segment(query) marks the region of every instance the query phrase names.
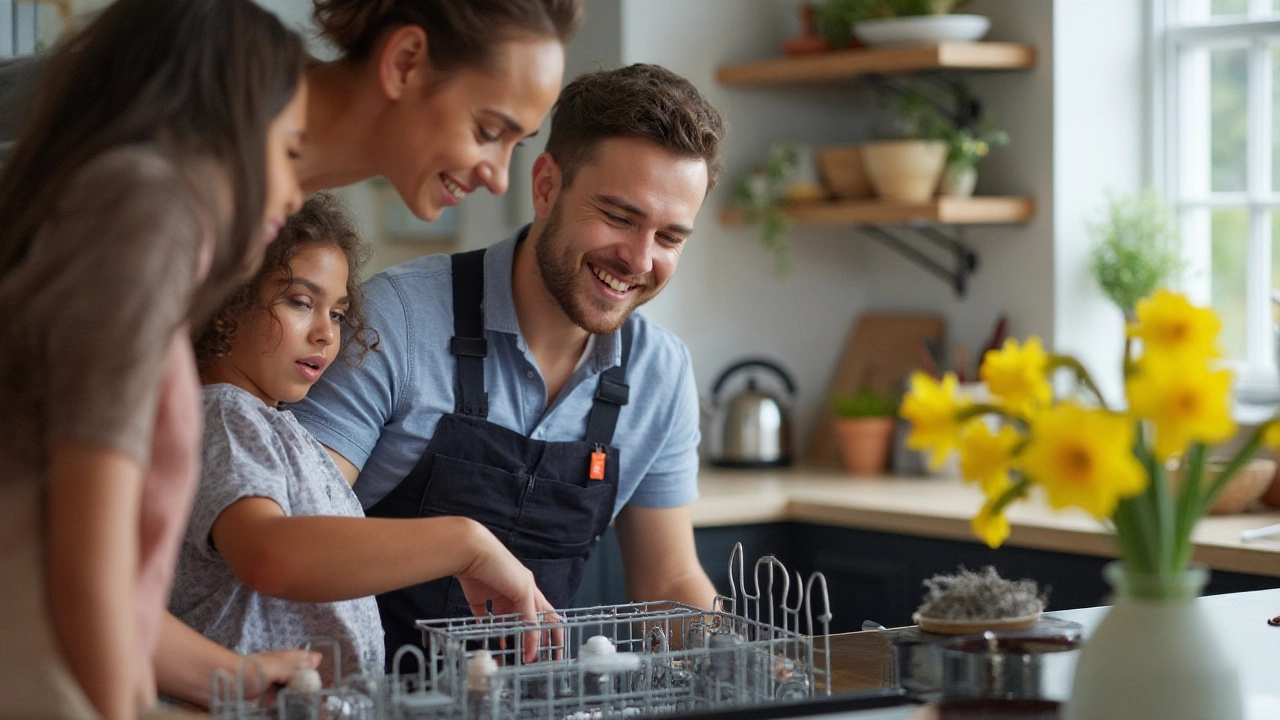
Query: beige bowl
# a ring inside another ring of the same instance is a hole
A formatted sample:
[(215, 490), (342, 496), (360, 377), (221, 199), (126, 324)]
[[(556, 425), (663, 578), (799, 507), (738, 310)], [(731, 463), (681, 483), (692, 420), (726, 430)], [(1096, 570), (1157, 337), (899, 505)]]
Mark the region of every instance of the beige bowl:
[[(1252, 504), (1261, 498), (1272, 484), (1276, 474), (1276, 461), (1264, 458), (1254, 458), (1240, 468), (1215, 501), (1208, 513), (1214, 515), (1235, 514), (1243, 512)], [(1170, 460), (1168, 466), (1171, 480), (1175, 486), (1181, 479), (1177, 460)], [(1218, 472), (1226, 465), (1225, 461), (1211, 459), (1206, 466), (1206, 475)]]
[(946, 144), (937, 140), (898, 140), (869, 142), (861, 146), (864, 168), (877, 196), (887, 200), (912, 204), (926, 204), (933, 196), (938, 186), (945, 164)]
[(816, 158), (817, 164), (824, 186), (831, 195), (840, 199), (857, 199), (874, 197), (874, 191), (864, 169), (861, 151), (858, 146), (828, 146), (817, 149)]

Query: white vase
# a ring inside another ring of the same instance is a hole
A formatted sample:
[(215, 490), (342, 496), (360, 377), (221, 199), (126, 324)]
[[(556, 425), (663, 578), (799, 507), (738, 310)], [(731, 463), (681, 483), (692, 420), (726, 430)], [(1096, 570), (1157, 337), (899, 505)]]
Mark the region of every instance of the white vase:
[(1169, 582), (1158, 583), (1128, 574), (1119, 562), (1109, 564), (1103, 574), (1116, 592), (1110, 611), (1085, 644), (1078, 661), (1071, 694), (1063, 715), (1065, 720), (1203, 720), (1241, 720), (1244, 716), (1240, 674), (1231, 656), (1222, 647), (1215, 630), (1195, 600), (1208, 578), (1208, 569), (1194, 566)]
[(976, 167), (971, 165), (963, 166), (958, 166), (954, 164), (948, 164), (945, 169), (937, 193), (942, 196), (964, 198), (972, 197), (976, 184), (977, 176)]

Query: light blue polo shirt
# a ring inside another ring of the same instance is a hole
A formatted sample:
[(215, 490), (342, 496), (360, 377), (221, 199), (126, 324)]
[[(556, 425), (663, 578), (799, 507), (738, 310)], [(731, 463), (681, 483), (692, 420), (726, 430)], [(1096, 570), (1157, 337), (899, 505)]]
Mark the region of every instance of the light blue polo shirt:
[[(377, 273), (364, 284), (367, 320), (379, 333), (379, 352), (369, 352), (359, 368), (340, 361), (329, 368), (302, 402), (289, 406), (297, 418), (318, 440), (362, 469), (354, 490), (367, 510), (403, 480), (424, 453), (442, 415), (454, 412), (457, 364), (448, 347), (454, 330), (451, 257), (441, 254), (420, 258)], [(619, 485), (613, 515), (627, 504), (656, 508), (686, 505), (697, 498), (699, 403), (688, 349), (675, 335), (633, 312), (629, 320), (635, 333), (626, 376), (630, 386), (629, 402), (621, 410), (612, 443), (620, 449)], [(548, 408), (544, 381), (521, 333), (513, 303), (512, 278), (514, 250), (528, 228), (490, 247), (484, 257), (484, 324), (489, 353), (484, 363), (490, 421), (540, 441), (582, 441), (600, 373), (620, 362), (620, 333), (598, 337), (592, 355), (582, 362), (554, 402)]]

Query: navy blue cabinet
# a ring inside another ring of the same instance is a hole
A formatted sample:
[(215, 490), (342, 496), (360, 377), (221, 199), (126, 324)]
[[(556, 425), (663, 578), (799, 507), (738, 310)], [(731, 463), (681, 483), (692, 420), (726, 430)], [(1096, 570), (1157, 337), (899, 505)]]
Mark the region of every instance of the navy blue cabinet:
[[(911, 614), (923, 599), (923, 580), (935, 574), (953, 572), (961, 565), (974, 570), (992, 564), (1004, 578), (1030, 578), (1050, 590), (1049, 609), (1060, 610), (1106, 604), (1107, 587), (1100, 575), (1107, 558), (1011, 547), (992, 550), (979, 543), (793, 523), (776, 523), (696, 529), (699, 559), (719, 592), (729, 592), (727, 567), (730, 550), (737, 541), (743, 543), (749, 578), (754, 560), (769, 553), (777, 556), (786, 566), (806, 576), (815, 569), (823, 572), (828, 581), (833, 614), (832, 632), (859, 630), (864, 620), (873, 620), (890, 627), (911, 624)], [(576, 606), (626, 602), (625, 580), (616, 535), (609, 529), (586, 568)], [(1215, 570), (1205, 594), (1280, 588), (1280, 578)]]

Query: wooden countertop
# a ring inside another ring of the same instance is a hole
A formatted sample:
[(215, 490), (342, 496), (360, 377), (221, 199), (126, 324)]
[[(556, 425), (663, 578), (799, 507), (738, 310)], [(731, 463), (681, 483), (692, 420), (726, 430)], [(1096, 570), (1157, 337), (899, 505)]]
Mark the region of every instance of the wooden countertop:
[[(695, 528), (780, 522), (799, 522), (979, 543), (968, 522), (983, 502), (980, 490), (955, 478), (932, 477), (854, 476), (831, 470), (798, 468), (774, 471), (746, 471), (703, 468), (699, 479), (700, 499), (690, 508)], [(1240, 531), (1280, 523), (1280, 511), (1204, 517), (1195, 529), (1195, 560), (1213, 569), (1280, 577), (1280, 535), (1242, 543)], [(1012, 528), (1007, 546), (1116, 558), (1118, 552), (1109, 533), (1095, 520), (1080, 510), (1055, 511), (1034, 497), (1014, 505), (1008, 513)]]

